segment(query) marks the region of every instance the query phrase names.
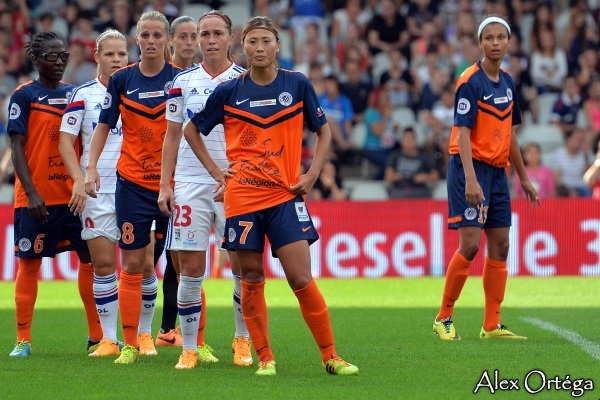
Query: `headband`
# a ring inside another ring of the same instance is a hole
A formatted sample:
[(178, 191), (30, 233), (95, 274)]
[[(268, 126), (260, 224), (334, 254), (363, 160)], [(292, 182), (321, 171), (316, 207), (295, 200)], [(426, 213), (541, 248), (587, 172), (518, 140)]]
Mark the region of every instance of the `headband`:
[(481, 35), (484, 28), (488, 25), (494, 23), (498, 23), (502, 25), (508, 30), (509, 36), (511, 35), (511, 30), (509, 26), (506, 21), (501, 18), (492, 16), (487, 18), (483, 20), (479, 26), (478, 31), (478, 38), (481, 39)]
[(220, 14), (207, 12), (207, 13), (204, 14), (199, 18), (198, 23), (204, 18), (207, 17), (217, 17), (222, 19), (226, 24), (227, 25), (228, 23), (226, 19), (221, 15)]
[(278, 41), (280, 40), (278, 34), (276, 30), (270, 27), (264, 26), (266, 25), (260, 25), (262, 26), (257, 26), (249, 29), (245, 32), (243, 37), (242, 38), (242, 42), (243, 42), (246, 36), (250, 31), (258, 29), (264, 29), (274, 34), (276, 38)]

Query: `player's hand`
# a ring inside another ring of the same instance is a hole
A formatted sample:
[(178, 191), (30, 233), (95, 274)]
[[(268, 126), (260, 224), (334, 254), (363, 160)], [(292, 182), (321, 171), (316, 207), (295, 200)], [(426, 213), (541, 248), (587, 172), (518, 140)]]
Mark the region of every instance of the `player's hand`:
[(476, 207), (481, 206), (482, 207), (485, 200), (484, 196), (483, 191), (476, 178), (466, 180), (465, 190), (465, 194), (466, 200), (469, 204)]
[(172, 217), (172, 211), (175, 207), (175, 198), (173, 190), (170, 186), (166, 187), (161, 186), (159, 191), (158, 204), (160, 210), (165, 214)]
[(213, 191), (214, 194), (213, 199), (214, 202), (223, 202), (224, 200), (225, 185), (219, 183), (218, 182)]
[(312, 188), (317, 178), (308, 174), (304, 174), (300, 176), (299, 182), (290, 186), (290, 190), (293, 194), (298, 195), (303, 195), (308, 193)]
[(96, 168), (91, 168), (87, 170), (85, 181), (85, 191), (90, 197), (97, 198), (97, 191), (100, 190), (100, 178)]
[(541, 201), (537, 192), (537, 191), (533, 185), (529, 180), (525, 180), (527, 181), (521, 182), (521, 184), (527, 199), (531, 202), (533, 210), (537, 206), (541, 206)]
[(83, 211), (86, 205), (87, 197), (85, 190), (85, 183), (81, 180), (76, 180), (73, 185), (72, 196), (68, 204), (70, 211), (76, 215), (80, 215)]
[(38, 220), (44, 224), (48, 221), (48, 216), (49, 214), (46, 208), (44, 200), (41, 198), (37, 192), (34, 192), (28, 196), (28, 210), (30, 214), (34, 219)]

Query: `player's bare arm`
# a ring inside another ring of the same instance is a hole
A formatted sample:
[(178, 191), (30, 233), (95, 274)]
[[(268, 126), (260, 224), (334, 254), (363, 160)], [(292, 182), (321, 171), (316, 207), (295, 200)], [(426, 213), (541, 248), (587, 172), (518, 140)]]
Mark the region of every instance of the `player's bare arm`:
[(85, 208), (87, 197), (85, 190), (85, 178), (82, 174), (74, 147), (75, 142), (77, 137), (65, 132), (60, 132), (59, 141), (59, 153), (67, 170), (74, 181), (71, 198), (68, 204), (70, 211), (79, 216)]
[(459, 151), (465, 174), (465, 179), (466, 183), (465, 190), (465, 196), (468, 203), (474, 206), (482, 206), (485, 199), (481, 188), (477, 180), (473, 166), (471, 138), (470, 139), (471, 130), (470, 128), (462, 126), (458, 128), (458, 143)]
[(533, 209), (537, 205), (541, 205), (541, 201), (535, 188), (528, 178), (521, 154), (516, 134), (513, 128), (511, 135), (511, 139), (509, 153), (510, 160), (520, 180), (521, 185), (526, 195), (526, 198), (531, 202)]
[(26, 137), (16, 133), (11, 133), (10, 137), (11, 141), (12, 159), (14, 170), (22, 185), (24, 191), (28, 199), (28, 209), (31, 216), (36, 219), (41, 221), (42, 223), (46, 223), (48, 213), (44, 201), (38, 193), (32, 181), (29, 167), (26, 160), (24, 148)]
[(93, 133), (90, 145), (90, 150), (88, 164), (86, 167), (85, 190), (87, 194), (94, 198), (97, 198), (97, 191), (100, 190), (100, 177), (97, 170), (97, 165), (98, 161), (106, 143), (110, 129), (108, 125), (104, 123), (98, 123)]
[(326, 160), (332, 140), (332, 133), (328, 123), (326, 123), (316, 132), (317, 138), (314, 148), (314, 156), (311, 166), (306, 174), (301, 175), (298, 183), (291, 185), (290, 189), (292, 193), (298, 195), (307, 194), (312, 188), (317, 179)]
[(167, 129), (163, 145), (162, 154), (160, 188), (158, 200), (159, 207), (162, 212), (170, 216), (172, 215), (171, 211), (175, 206), (175, 198), (173, 190), (171, 186), (171, 179), (175, 170), (177, 159), (177, 154), (181, 140), (182, 123), (171, 121), (167, 121)]

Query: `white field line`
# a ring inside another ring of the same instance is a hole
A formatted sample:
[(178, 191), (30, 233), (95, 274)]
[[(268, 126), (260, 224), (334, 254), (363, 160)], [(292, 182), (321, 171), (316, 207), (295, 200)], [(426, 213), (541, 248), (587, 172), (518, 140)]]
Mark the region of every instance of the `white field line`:
[(600, 345), (593, 342), (583, 337), (576, 332), (569, 330), (540, 319), (536, 318), (521, 317), (522, 320), (541, 329), (552, 332), (579, 347), (595, 359), (600, 360)]

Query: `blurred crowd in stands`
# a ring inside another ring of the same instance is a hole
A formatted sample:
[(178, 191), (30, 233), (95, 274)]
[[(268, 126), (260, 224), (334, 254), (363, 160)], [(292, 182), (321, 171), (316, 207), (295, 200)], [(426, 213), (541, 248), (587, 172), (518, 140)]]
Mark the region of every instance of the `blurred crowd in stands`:
[[(129, 59), (136, 62), (139, 52), (134, 37), (137, 21), (142, 12), (152, 9), (160, 11), (171, 20), (182, 14), (197, 18), (205, 11), (218, 7), (228, 13), (235, 24), (235, 62), (245, 67), (240, 40), (241, 28), (251, 15), (268, 15), (281, 26), (280, 67), (304, 72), (311, 79), (332, 129), (334, 140), (331, 157), (309, 197), (313, 199), (444, 198), (448, 141), (453, 122), (455, 80), (464, 70), (482, 57), (475, 35), (483, 15), (496, 14), (508, 17), (512, 31), (511, 47), (502, 67), (514, 77), (519, 89), (518, 98), (524, 114), (524, 123), (517, 130), (528, 171), (542, 198), (558, 196), (593, 196), (600, 199), (600, 152), (597, 145), (600, 132), (600, 0), (557, 0), (553, 1), (521, 0), (232, 0), (228, 1), (170, 0), (4, 0), (0, 5), (0, 127), (3, 149), (7, 148), (6, 125), (6, 100), (18, 85), (32, 78), (33, 67), (25, 55), (24, 45), (32, 32), (50, 30), (66, 37), (71, 55), (63, 80), (77, 86), (95, 77), (94, 49), (96, 37), (106, 28), (115, 28), (129, 36)], [(0, 177), (4, 182), (10, 175), (10, 158), (4, 150), (0, 163)], [(310, 165), (313, 135), (307, 135), (302, 161)], [(524, 196), (517, 180), (512, 192), (515, 199)]]

